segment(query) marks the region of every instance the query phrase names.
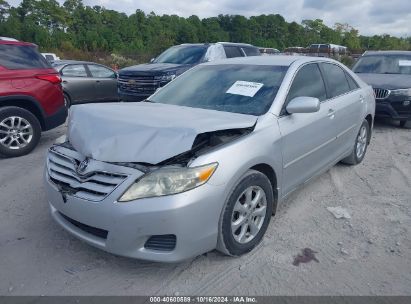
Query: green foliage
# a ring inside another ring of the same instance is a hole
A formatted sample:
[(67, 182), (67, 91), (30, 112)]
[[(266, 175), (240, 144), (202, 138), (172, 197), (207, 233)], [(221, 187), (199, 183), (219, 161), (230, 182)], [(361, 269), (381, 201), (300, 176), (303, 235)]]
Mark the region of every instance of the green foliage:
[[(287, 47), (298, 46), (306, 47), (312, 43), (326, 43), (341, 44), (356, 52), (361, 52), (367, 49), (411, 49), (411, 37), (399, 38), (388, 35), (360, 36), (357, 30), (347, 24), (338, 23), (332, 28), (325, 25), (321, 19), (303, 20), (301, 24), (294, 22), (288, 23), (281, 15), (275, 14), (255, 16), (249, 18), (238, 15), (223, 15), (201, 19), (196, 16), (185, 18), (174, 15), (159, 16), (154, 13), (146, 14), (139, 9), (129, 16), (125, 14), (99, 6), (87, 6), (80, 0), (66, 0), (62, 6), (57, 0), (23, 0), (18, 7), (12, 7), (4, 0), (0, 0), (0, 36), (7, 36), (36, 43), (44, 51), (54, 51), (66, 58), (81, 59), (93, 59), (105, 58), (114, 64), (123, 65), (148, 60), (173, 44), (188, 43), (226, 41), (250, 43), (262, 47), (273, 47), (281, 50)], [(123, 57), (131, 58), (131, 62)]]

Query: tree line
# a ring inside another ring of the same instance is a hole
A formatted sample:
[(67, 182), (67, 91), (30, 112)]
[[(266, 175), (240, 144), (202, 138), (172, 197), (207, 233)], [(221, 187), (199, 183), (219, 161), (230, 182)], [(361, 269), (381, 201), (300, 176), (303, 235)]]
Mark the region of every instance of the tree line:
[(188, 43), (226, 41), (250, 43), (257, 46), (276, 48), (282, 50), (287, 47), (300, 46), (305, 47), (312, 43), (330, 43), (344, 45), (353, 50), (379, 49), (383, 50), (392, 49), (411, 50), (411, 37), (401, 38), (387, 35), (362, 36), (352, 25), (336, 23), (332, 28), (324, 24), (321, 19), (303, 20), (301, 24), (294, 22), (287, 22), (280, 14), (272, 14), (248, 17), (237, 15), (222, 15), (202, 19), (194, 15), (186, 18), (175, 15), (157, 15), (153, 12), (147, 14), (138, 9), (133, 14), (129, 15), (99, 6), (87, 6), (80, 0), (67, 0), (61, 5), (55, 0), (24, 0), (16, 7), (10, 6), (6, 0), (0, 0), (0, 35), (36, 43), (42, 51), (50, 51), (72, 53), (74, 57), (81, 57), (82, 53), (93, 52), (121, 54), (127, 56), (133, 55), (148, 58), (175, 44)]

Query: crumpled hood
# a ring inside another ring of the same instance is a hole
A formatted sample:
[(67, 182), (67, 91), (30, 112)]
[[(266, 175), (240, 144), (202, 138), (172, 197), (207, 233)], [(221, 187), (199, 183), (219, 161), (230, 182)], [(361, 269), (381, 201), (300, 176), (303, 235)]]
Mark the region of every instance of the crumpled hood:
[(355, 74), (365, 82), (370, 85), (374, 88), (387, 89), (398, 89), (411, 88), (411, 79), (410, 75), (400, 74), (381, 74), (359, 73)]
[(258, 121), (256, 116), (217, 111), (155, 103), (141, 102), (139, 103), (117, 103), (76, 105), (71, 107), (69, 117), (68, 138), (73, 147), (79, 152), (87, 157), (106, 162), (138, 162), (156, 164), (177, 155), (190, 150), (197, 135), (205, 132), (252, 127)]
[(178, 75), (184, 72), (193, 66), (192, 65), (182, 64), (160, 63), (148, 63), (146, 64), (142, 64), (129, 67), (123, 69), (119, 71), (119, 76), (127, 76), (150, 75), (160, 75), (168, 73), (175, 73)]

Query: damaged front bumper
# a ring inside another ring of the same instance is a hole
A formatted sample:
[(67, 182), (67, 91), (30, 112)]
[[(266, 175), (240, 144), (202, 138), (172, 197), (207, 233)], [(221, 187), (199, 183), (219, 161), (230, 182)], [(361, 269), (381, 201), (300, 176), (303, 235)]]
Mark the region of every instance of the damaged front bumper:
[[(131, 202), (121, 203), (117, 201), (120, 197), (136, 179), (140, 178), (144, 173), (138, 169), (89, 159), (85, 172), (79, 174), (72, 169), (78, 167), (84, 157), (75, 151), (61, 146), (55, 146), (49, 153), (45, 176), (46, 192), (52, 216), (57, 223), (74, 236), (94, 246), (117, 255), (154, 261), (171, 262), (180, 261), (214, 249), (217, 243), (218, 225), (224, 194), (224, 187), (207, 184), (189, 191), (174, 195), (159, 197), (139, 199)], [(70, 169), (70, 161), (74, 167)]]

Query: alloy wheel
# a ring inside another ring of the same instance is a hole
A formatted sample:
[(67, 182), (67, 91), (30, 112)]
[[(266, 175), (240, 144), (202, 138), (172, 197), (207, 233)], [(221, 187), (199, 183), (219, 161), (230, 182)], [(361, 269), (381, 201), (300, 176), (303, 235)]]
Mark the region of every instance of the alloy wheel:
[(363, 156), (365, 152), (367, 144), (368, 135), (366, 126), (363, 125), (361, 128), (357, 137), (356, 150), (356, 155), (358, 159), (361, 159)]
[(254, 239), (260, 231), (267, 213), (267, 199), (264, 190), (258, 186), (252, 186), (245, 189), (236, 201), (233, 211), (231, 223), (231, 231), (234, 238), (238, 243), (245, 244)]
[(15, 150), (21, 149), (25, 147), (32, 141), (33, 135), (33, 128), (29, 121), (21, 117), (17, 116), (11, 116), (7, 117), (0, 122), (0, 144), (8, 149)]

